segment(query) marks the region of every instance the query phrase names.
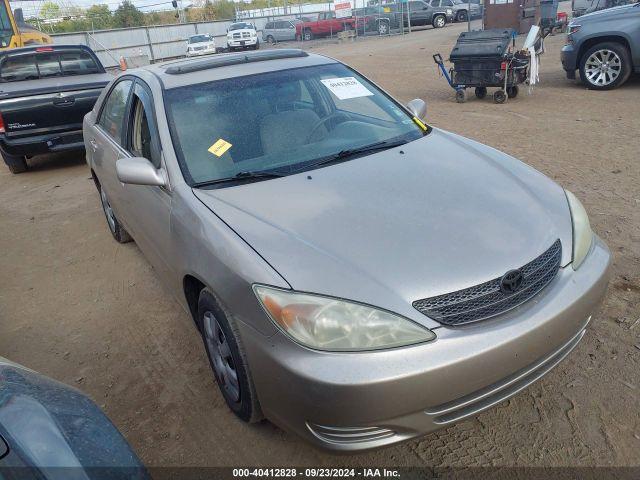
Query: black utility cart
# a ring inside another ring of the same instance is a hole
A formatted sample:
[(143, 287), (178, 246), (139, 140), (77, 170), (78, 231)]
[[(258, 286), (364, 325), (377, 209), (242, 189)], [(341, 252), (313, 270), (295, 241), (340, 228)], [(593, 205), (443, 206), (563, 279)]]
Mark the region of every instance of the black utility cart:
[(526, 81), (528, 75), (529, 57), (528, 52), (515, 52), (515, 40), (516, 32), (511, 29), (492, 29), (488, 30), (465, 32), (461, 33), (448, 59), (453, 63), (453, 67), (447, 72), (441, 54), (433, 55), (434, 60), (451, 86), (456, 92), (456, 101), (462, 104), (466, 99), (465, 89), (475, 87), (475, 95), (479, 98), (484, 98), (487, 94), (487, 87), (495, 87), (499, 89), (493, 93), (493, 98), (496, 103), (504, 103), (509, 98), (515, 98), (518, 93), (518, 85)]

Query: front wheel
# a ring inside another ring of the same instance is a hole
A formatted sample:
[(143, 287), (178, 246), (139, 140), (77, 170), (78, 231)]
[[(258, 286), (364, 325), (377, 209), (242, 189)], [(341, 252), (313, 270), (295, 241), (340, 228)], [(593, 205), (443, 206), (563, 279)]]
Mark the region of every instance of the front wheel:
[(519, 87), (516, 85), (514, 85), (510, 87), (507, 87), (507, 94), (508, 98), (512, 99), (517, 97), (519, 92)]
[(267, 43), (274, 44), (276, 43), (274, 37), (270, 35), (268, 35), (266, 39)]
[(200, 329), (208, 358), (220, 391), (228, 406), (237, 417), (246, 422), (252, 423), (261, 420), (262, 416), (255, 389), (237, 328), (233, 321), (219, 305), (214, 296), (208, 290), (203, 290), (199, 296), (198, 307), (198, 325)]
[(120, 223), (115, 214), (101, 185), (98, 185), (101, 203), (109, 228), (113, 236), (118, 243), (126, 243), (131, 242), (132, 238)]
[(468, 15), (466, 10), (462, 10), (458, 12), (457, 17), (457, 21), (460, 22), (464, 22), (468, 20)]
[(605, 42), (596, 45), (589, 49), (581, 58), (579, 68), (581, 80), (589, 89), (600, 90), (607, 90), (616, 88), (623, 84), (629, 77), (631, 73), (631, 62), (628, 50), (621, 44), (609, 42)]
[(433, 18), (432, 25), (435, 28), (443, 28), (446, 24), (446, 20), (445, 16), (441, 15), (437, 15)]
[(305, 30), (304, 33), (304, 40), (307, 41), (313, 40), (314, 36), (311, 30)]
[(260, 49), (260, 45), (258, 41), (254, 46), (253, 48), (254, 50), (258, 50)]
[(389, 32), (389, 23), (385, 21), (380, 21), (378, 24), (378, 31), (379, 35), (387, 35)]

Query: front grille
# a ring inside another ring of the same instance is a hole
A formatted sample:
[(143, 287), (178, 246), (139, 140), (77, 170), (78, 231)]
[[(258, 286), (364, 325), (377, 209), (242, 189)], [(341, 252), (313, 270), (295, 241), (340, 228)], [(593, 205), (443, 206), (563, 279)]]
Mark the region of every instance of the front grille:
[(239, 38), (241, 37), (240, 33), (234, 33), (233, 36), (233, 38)]
[(519, 269), (523, 275), (523, 281), (519, 289), (513, 293), (504, 293), (500, 287), (501, 277), (489, 281), (469, 288), (446, 294), (425, 299), (414, 301), (412, 305), (423, 314), (445, 325), (456, 326), (483, 320), (503, 313), (516, 307), (529, 300), (544, 288), (555, 276), (560, 266), (562, 251), (560, 240), (556, 240), (550, 248), (541, 255)]

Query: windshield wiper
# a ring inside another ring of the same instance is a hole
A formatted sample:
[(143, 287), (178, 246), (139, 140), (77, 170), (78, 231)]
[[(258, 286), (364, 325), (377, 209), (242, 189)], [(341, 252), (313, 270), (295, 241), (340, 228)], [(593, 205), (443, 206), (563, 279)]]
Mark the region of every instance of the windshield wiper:
[(192, 187), (197, 188), (219, 184), (223, 183), (236, 182), (247, 180), (260, 180), (283, 177), (285, 175), (279, 173), (262, 171), (241, 171), (234, 175), (234, 176), (211, 180), (195, 183)]
[(306, 169), (338, 162), (345, 161), (357, 155), (393, 148), (408, 143), (404, 140), (397, 141), (382, 141), (360, 147), (342, 150), (334, 154), (322, 158), (318, 161), (306, 166), (305, 169)]

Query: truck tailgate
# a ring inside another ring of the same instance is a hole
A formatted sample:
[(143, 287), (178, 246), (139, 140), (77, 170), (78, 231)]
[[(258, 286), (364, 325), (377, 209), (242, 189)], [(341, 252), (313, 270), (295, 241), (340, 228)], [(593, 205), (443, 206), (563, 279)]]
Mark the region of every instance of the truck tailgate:
[(4, 123), (7, 138), (19, 138), (23, 136), (81, 129), (84, 115), (92, 109), (103, 88), (112, 77), (107, 74), (96, 74), (61, 78), (0, 84), (0, 111)]

